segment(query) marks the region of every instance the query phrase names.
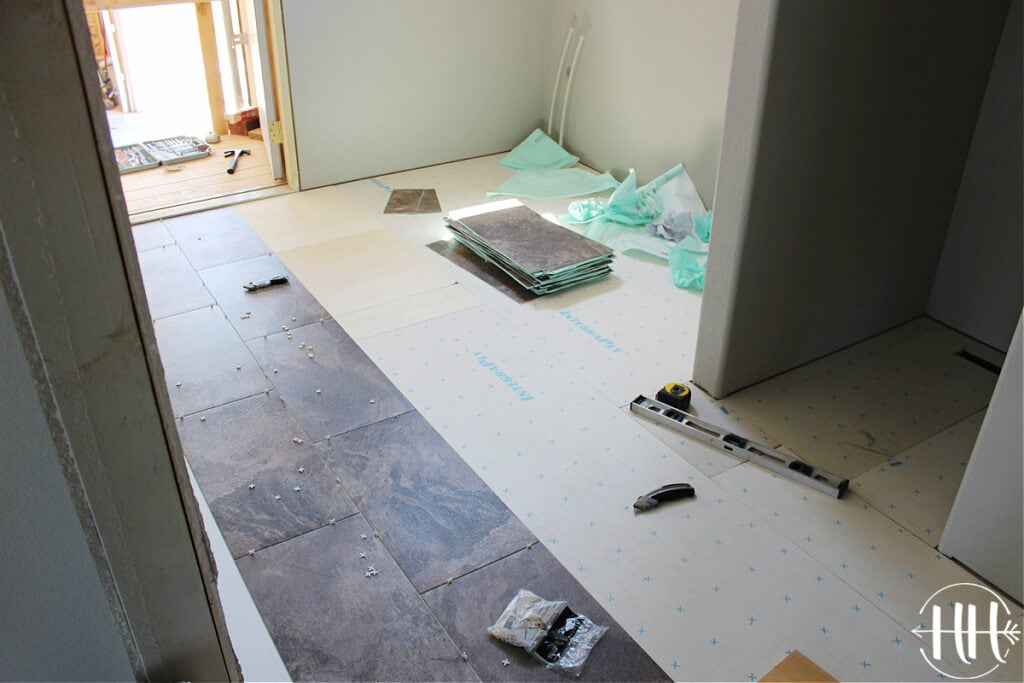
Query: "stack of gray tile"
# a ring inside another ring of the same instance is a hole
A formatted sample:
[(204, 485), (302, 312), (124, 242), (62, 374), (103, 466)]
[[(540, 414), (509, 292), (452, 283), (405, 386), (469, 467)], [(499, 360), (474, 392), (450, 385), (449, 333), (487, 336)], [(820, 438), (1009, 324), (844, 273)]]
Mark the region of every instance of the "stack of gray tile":
[(452, 212), (444, 219), (456, 240), (486, 261), (494, 264), (511, 277), (521, 286), (538, 295), (548, 294), (604, 277), (610, 273), (614, 250), (547, 220), (529, 208), (516, 202), (502, 202)]

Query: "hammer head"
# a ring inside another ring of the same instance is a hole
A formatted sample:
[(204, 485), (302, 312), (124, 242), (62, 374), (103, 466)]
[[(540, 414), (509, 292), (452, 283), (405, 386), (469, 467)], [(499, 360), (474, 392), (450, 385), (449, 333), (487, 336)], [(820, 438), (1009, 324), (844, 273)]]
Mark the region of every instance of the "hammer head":
[(239, 156), (243, 155), (250, 154), (250, 149), (231, 149), (233, 150), (228, 150), (223, 153), (224, 157), (229, 157), (237, 155)]

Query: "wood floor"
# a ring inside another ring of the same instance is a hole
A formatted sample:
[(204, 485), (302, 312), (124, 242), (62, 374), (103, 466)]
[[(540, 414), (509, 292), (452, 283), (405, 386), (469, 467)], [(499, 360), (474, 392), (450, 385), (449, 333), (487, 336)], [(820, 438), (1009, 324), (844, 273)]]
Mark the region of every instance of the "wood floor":
[[(283, 185), (285, 181), (274, 181), (263, 141), (240, 136), (225, 135), (219, 143), (211, 145), (213, 152), (210, 157), (121, 175), (121, 182), (129, 214), (133, 215), (195, 203), (206, 199), (258, 189)], [(234, 174), (226, 174), (230, 160), (223, 157), (224, 151), (233, 149), (248, 149), (250, 153), (241, 158)]]

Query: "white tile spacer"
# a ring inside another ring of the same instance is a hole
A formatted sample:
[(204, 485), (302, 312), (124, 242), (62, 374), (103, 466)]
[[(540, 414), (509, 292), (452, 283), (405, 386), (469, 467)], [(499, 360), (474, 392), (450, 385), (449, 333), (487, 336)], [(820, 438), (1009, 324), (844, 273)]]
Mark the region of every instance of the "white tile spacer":
[(322, 393), (321, 390), (322, 389), (317, 388), (315, 391), (316, 394), (319, 395)]
[(335, 519), (337, 518), (331, 518), (328, 520), (328, 524), (331, 525), (335, 525), (337, 520)]
[(359, 554), (359, 558), (362, 559), (367, 559), (367, 553), (365, 552), (360, 552)]
[(375, 404), (375, 399), (370, 399), (369, 402), (371, 405)]
[(293, 437), (292, 441), (295, 443), (300, 445), (304, 443), (304, 440), (298, 437)]
[(278, 374), (278, 370), (275, 368), (271, 370), (273, 374)]
[(312, 359), (313, 357), (314, 359), (314, 354), (310, 353), (308, 353), (308, 358)]
[(360, 536), (360, 540), (368, 540), (368, 536), (365, 534), (361, 534)]
[(250, 549), (247, 553), (250, 557), (255, 557), (256, 552), (254, 549)]
[(295, 317), (291, 317), (291, 321), (293, 322), (297, 321), (297, 318)]
[(182, 385), (182, 383), (181, 382), (177, 382), (175, 385), (175, 386), (180, 388)]
[(506, 658), (501, 661), (502, 666), (505, 667), (510, 666), (511, 662)]
[(324, 324), (325, 320), (326, 319), (322, 318), (323, 317), (319, 318), (319, 322), (320, 324)]
[(311, 345), (307, 345), (307, 350), (311, 351), (313, 350), (313, 346)]
[(448, 577), (446, 581), (447, 586), (448, 585), (452, 585), (454, 581), (454, 578), (452, 577)]
[(200, 419), (201, 422), (205, 422), (206, 421), (206, 417), (205, 416), (201, 416)]
[(298, 348), (301, 349), (305, 348), (305, 344), (303, 343), (299, 343)]
[(469, 657), (467, 652), (464, 651), (460, 651), (461, 656), (464, 661), (468, 661)]
[(296, 493), (301, 491), (301, 489), (299, 486), (295, 486), (294, 488), (293, 486), (293, 491), (296, 492)]
[(286, 331), (286, 333), (289, 329), (288, 326), (282, 325), (281, 329), (283, 330), (281, 331)]
[(236, 370), (242, 370), (241, 365), (236, 365)]
[(256, 487), (255, 483), (249, 483), (248, 487), (250, 491), (251, 490), (254, 490)]
[(373, 577), (377, 576), (378, 572), (372, 567), (371, 567), (365, 572), (365, 576), (369, 578), (373, 578)]
[(274, 498), (276, 501), (280, 501), (281, 500), (281, 496), (276, 494), (275, 493)]
[(293, 336), (292, 333), (288, 332), (286, 335), (286, 338), (290, 340), (294, 337)]
[(304, 473), (305, 473), (305, 468), (300, 466), (297, 471), (301, 474)]

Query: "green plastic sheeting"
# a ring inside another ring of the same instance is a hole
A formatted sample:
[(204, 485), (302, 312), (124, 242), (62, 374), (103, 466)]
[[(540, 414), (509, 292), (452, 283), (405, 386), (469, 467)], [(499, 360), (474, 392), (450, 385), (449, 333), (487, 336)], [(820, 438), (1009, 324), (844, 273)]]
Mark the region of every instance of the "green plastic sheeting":
[(496, 190), (487, 193), (488, 197), (507, 195), (526, 198), (546, 199), (575, 197), (597, 193), (616, 188), (619, 184), (610, 173), (597, 174), (577, 168), (519, 171), (502, 183)]
[[(700, 291), (704, 290), (708, 242), (691, 236), (687, 236), (670, 248), (668, 254), (669, 267), (675, 283), (677, 287)], [(705, 218), (696, 221), (695, 232), (709, 237), (712, 214), (710, 211)]]
[(539, 129), (535, 129), (528, 137), (498, 163), (514, 169), (525, 170), (559, 169), (570, 167), (579, 161), (578, 157), (571, 155), (547, 135)]

